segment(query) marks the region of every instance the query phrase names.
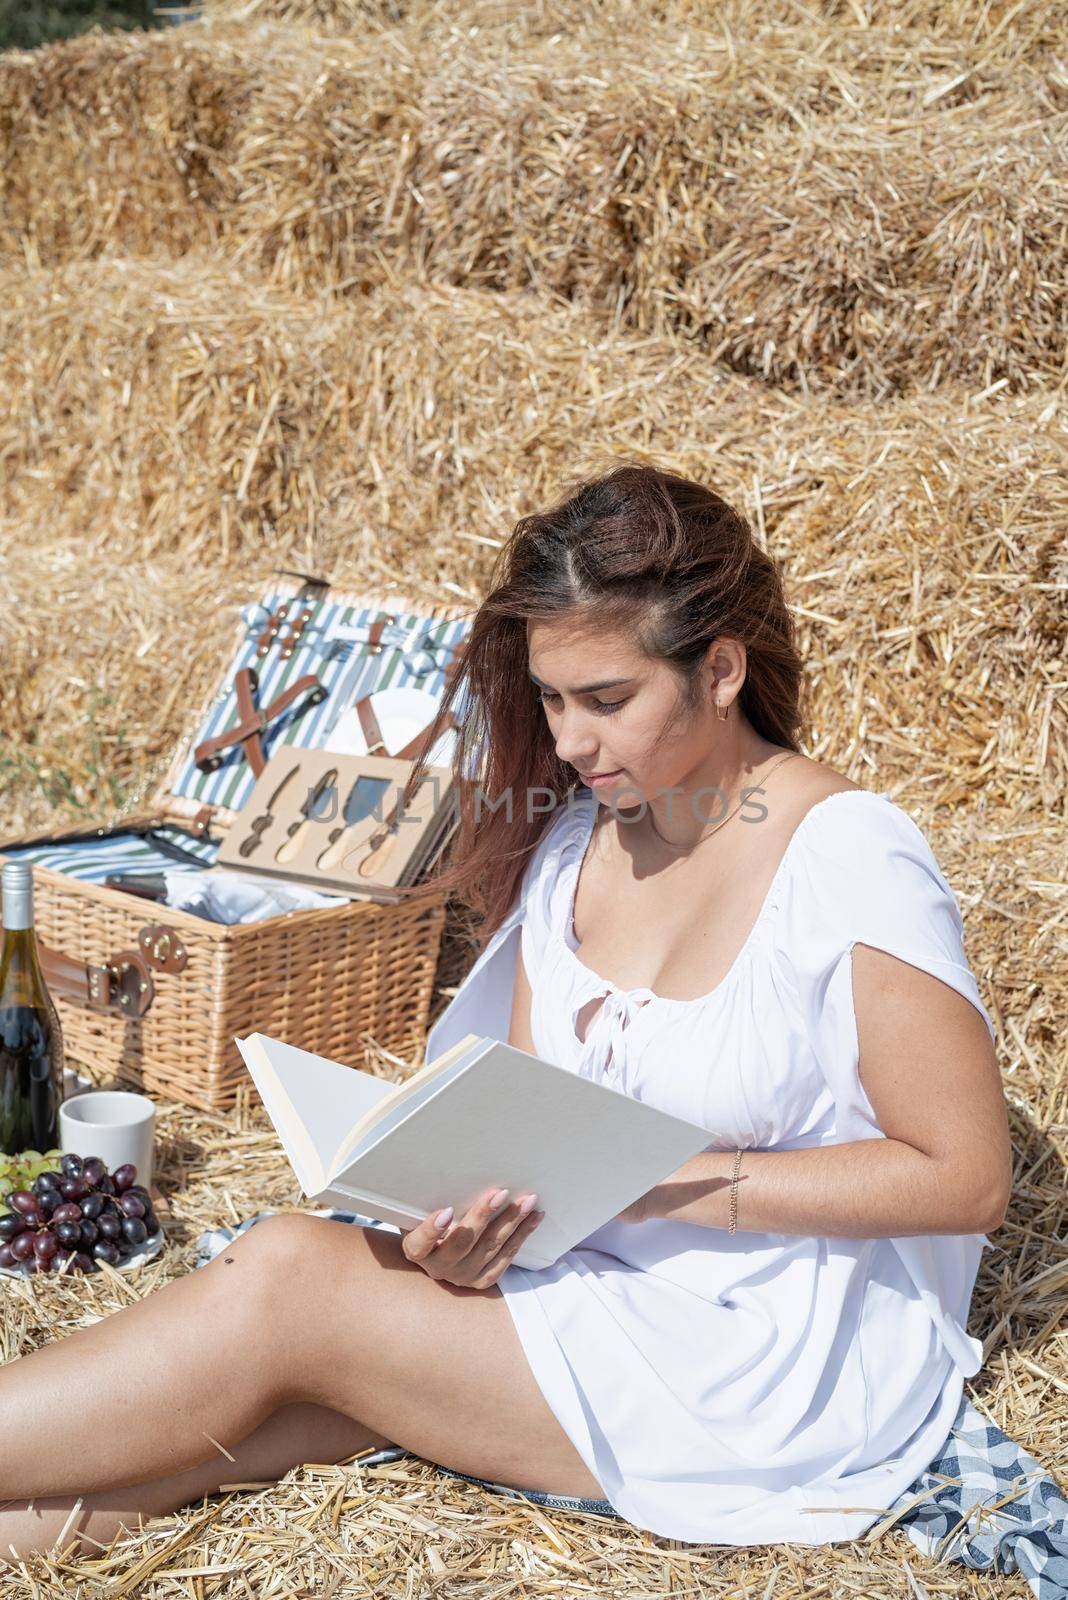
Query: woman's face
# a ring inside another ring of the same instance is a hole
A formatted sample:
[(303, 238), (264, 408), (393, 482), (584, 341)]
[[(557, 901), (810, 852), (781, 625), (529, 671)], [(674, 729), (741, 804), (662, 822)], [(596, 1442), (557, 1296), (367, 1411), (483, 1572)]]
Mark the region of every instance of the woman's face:
[(582, 634), (564, 623), (532, 622), (527, 625), (528, 667), (540, 696), (559, 759), (570, 765), (595, 794), (626, 809), (666, 788), (690, 784), (722, 743), (733, 723), (718, 720), (714, 699), (714, 682), (724, 703), (733, 698), (744, 677), (744, 647), (725, 641), (711, 650), (703, 668), (702, 692), (696, 707), (688, 711), (681, 705), (682, 683), (666, 662), (644, 656), (633, 638), (617, 632), (587, 631)]

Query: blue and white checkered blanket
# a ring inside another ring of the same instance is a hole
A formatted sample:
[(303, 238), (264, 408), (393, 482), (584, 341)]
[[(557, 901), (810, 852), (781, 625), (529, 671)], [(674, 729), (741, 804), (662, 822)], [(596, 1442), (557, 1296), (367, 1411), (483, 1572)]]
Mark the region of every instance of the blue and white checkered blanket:
[[(879, 1522), (880, 1530), (900, 1526), (920, 1552), (938, 1562), (956, 1561), (970, 1568), (1007, 1574), (1022, 1572), (1038, 1600), (1068, 1600), (1068, 1500), (1042, 1466), (964, 1397), (944, 1446), (920, 1477), (889, 1506)], [(506, 1494), (529, 1498), (548, 1506), (618, 1516), (608, 1502), (516, 1489), (459, 1473), (449, 1473)], [(220, 1227), (200, 1235), (195, 1266), (203, 1266), (237, 1235), (273, 1212), (263, 1211), (243, 1220), (236, 1228)], [(390, 1225), (349, 1211), (325, 1208), (313, 1213), (336, 1221), (400, 1231)], [(398, 1459), (411, 1453), (397, 1446), (360, 1458), (363, 1465)]]

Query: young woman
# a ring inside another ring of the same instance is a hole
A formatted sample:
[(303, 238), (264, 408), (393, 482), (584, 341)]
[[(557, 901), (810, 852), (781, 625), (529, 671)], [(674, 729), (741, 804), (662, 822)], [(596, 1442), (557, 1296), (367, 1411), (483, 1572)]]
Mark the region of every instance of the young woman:
[(428, 1059), (470, 1030), (496, 1035), (708, 1128), (709, 1147), (544, 1271), (523, 1271), (511, 1259), (540, 1219), (536, 1196), (487, 1191), (466, 1215), (430, 1219), (403, 1235), (294, 1214), (264, 1219), (202, 1269), (0, 1371), (0, 1554), (49, 1547), (61, 1530), (98, 1540), (234, 1482), (274, 1480), (294, 1465), (392, 1444), (489, 1482), (606, 1500), (641, 1529), (690, 1541), (825, 1543), (859, 1536), (939, 1451), (983, 1349), (965, 1330), (978, 1260), (1007, 1205), (1012, 1157), (991, 1025), (963, 950), (960, 909), (920, 829), (886, 793), (867, 790), (799, 750), (801, 666), (777, 568), (737, 513), (707, 487), (647, 467), (624, 465), (515, 527), (442, 712), (470, 691), (456, 760), (466, 804), (447, 881), (482, 917), (483, 951), (427, 1040)]

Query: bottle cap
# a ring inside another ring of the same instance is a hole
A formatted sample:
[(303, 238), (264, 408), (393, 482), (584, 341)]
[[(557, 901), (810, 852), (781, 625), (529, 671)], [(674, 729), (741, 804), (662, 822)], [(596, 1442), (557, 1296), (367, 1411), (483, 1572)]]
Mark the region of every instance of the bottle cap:
[(0, 876), (0, 888), (2, 888), (3, 912), (2, 918), (4, 927), (10, 929), (23, 929), (33, 926), (33, 881), (31, 864), (23, 861), (4, 862)]

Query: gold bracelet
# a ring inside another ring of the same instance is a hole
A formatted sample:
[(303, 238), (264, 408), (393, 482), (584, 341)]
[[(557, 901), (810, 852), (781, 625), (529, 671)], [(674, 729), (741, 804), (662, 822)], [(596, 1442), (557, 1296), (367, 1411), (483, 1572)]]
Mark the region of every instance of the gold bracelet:
[(737, 1190), (740, 1165), (743, 1152), (737, 1149), (733, 1162), (730, 1189), (728, 1234), (735, 1234), (737, 1225)]

